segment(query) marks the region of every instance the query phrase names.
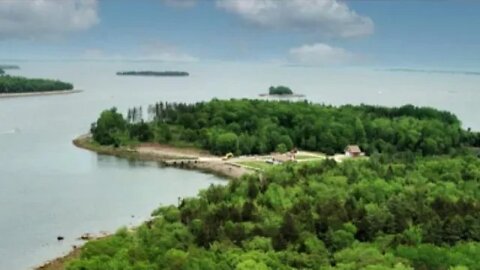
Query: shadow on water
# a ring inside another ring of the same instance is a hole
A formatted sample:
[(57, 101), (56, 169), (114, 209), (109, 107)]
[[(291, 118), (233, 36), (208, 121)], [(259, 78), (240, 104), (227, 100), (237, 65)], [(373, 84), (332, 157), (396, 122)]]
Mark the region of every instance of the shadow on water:
[(152, 167), (163, 168), (162, 164), (160, 162), (150, 161), (146, 161), (131, 159), (129, 159), (118, 157), (106, 155), (99, 155), (101, 154), (97, 155), (97, 163), (99, 167), (112, 167), (116, 168), (120, 166), (123, 167), (123, 166), (127, 166), (130, 168), (137, 168)]

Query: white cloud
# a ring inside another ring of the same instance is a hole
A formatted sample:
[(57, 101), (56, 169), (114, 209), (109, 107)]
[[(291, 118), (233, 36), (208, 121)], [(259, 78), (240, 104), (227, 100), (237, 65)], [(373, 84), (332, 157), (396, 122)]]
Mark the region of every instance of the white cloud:
[(0, 0), (0, 38), (35, 38), (60, 34), (75, 31), (86, 30), (99, 22), (97, 11), (97, 0)]
[(307, 44), (299, 47), (293, 48), (289, 51), (290, 60), (294, 63), (302, 65), (317, 65), (321, 66), (334, 65), (339, 65), (351, 63), (356, 61), (357, 59), (356, 55), (342, 48), (334, 47), (328, 45), (323, 43), (317, 43), (309, 45)]
[(371, 18), (359, 15), (348, 7), (347, 4), (338, 0), (216, 0), (217, 6), (227, 11), (238, 15), (247, 21), (257, 25), (273, 28), (287, 28), (313, 31), (326, 36), (350, 37), (365, 36), (373, 33), (374, 29), (374, 25)]
[(192, 7), (196, 5), (197, 0), (162, 0), (164, 3), (170, 6), (182, 8), (188, 8)]

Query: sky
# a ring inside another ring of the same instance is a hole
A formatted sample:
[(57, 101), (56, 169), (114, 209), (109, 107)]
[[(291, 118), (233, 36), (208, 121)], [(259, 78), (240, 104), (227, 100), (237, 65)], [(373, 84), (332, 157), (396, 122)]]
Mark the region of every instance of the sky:
[(0, 58), (1, 62), (17, 60), (75, 60), (195, 62), (219, 61), (275, 63), (279, 64), (321, 67), (349, 67), (412, 68), (432, 70), (457, 70), (480, 71), (480, 1), (469, 0), (445, 1), (344, 0), (126, 0), (0, 0)]

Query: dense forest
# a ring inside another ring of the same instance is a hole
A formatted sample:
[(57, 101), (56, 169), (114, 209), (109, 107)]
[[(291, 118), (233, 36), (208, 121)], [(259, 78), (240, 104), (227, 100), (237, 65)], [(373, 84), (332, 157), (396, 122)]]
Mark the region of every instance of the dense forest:
[(181, 199), (177, 206), (162, 207), (153, 213), (154, 218), (132, 231), (123, 228), (113, 236), (87, 243), (82, 249), (81, 257), (68, 265), (68, 270), (143, 269), (236, 269), (240, 270), (267, 269), (305, 269), (380, 270), (387, 269), (404, 270), (408, 269), (469, 270), (479, 269), (480, 247), (480, 160), (474, 156), (392, 159), (384, 155), (372, 155), (369, 160), (351, 160), (339, 164), (330, 159), (322, 162), (291, 164), (275, 167), (261, 175), (250, 175), (230, 182), (225, 186), (213, 186), (201, 192), (198, 197)]
[(55, 80), (43, 79), (30, 79), (22, 77), (6, 76), (0, 76), (0, 94), (13, 93), (43, 92), (47, 91), (70, 90), (74, 88), (72, 84), (59, 81)]
[(189, 76), (189, 74), (188, 72), (178, 71), (164, 71), (160, 72), (156, 71), (125, 71), (123, 72), (117, 72), (116, 74), (120, 76)]
[(278, 87), (271, 86), (269, 89), (269, 95), (293, 95), (293, 91), (288, 87), (284, 86), (276, 86)]
[(149, 107), (147, 111), (149, 121), (144, 121), (142, 108), (131, 109), (125, 117), (113, 109), (104, 111), (91, 129), (94, 139), (99, 143), (105, 145), (121, 145), (137, 142), (157, 142), (175, 144), (188, 144), (210, 150), (213, 154), (222, 154), (230, 152), (237, 154), (260, 154), (269, 153), (278, 149), (291, 149), (295, 147), (306, 150), (320, 151), (329, 154), (343, 152), (346, 145), (357, 144), (369, 154), (409, 152), (418, 155), (447, 154), (459, 151), (464, 146), (480, 146), (480, 135), (469, 130), (462, 130), (460, 121), (451, 113), (430, 108), (422, 108), (409, 105), (396, 108), (363, 105), (357, 106), (347, 105), (338, 107), (304, 102), (279, 102), (243, 99), (245, 100), (215, 100), (193, 104), (175, 103), (158, 103)]

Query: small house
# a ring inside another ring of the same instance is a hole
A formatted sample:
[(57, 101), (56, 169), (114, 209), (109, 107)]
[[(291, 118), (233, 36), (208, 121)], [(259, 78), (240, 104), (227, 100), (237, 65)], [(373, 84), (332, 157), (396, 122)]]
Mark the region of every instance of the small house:
[(364, 154), (361, 150), (359, 146), (357, 145), (350, 145), (345, 148), (345, 156), (350, 157), (354, 157), (363, 156)]

